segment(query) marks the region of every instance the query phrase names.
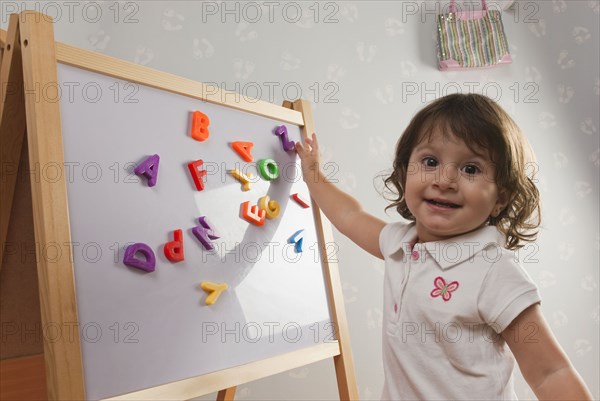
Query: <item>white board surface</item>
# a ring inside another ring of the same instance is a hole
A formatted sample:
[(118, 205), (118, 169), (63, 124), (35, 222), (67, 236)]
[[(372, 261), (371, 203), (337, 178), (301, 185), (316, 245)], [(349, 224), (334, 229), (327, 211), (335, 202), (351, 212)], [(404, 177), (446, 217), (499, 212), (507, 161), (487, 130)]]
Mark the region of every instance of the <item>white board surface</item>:
[[(274, 129), (285, 124), (292, 140), (300, 140), (299, 127), (176, 94), (126, 82), (74, 67), (59, 64), (61, 118), (65, 155), (68, 200), (86, 392), (87, 399), (101, 399), (225, 369), (333, 340), (332, 328), (312, 209), (303, 209), (289, 197), (296, 192), (310, 200), (295, 153), (284, 151)], [(258, 176), (256, 163), (246, 163), (230, 148), (230, 141), (252, 141), (255, 161), (271, 157), (280, 165), (280, 177), (272, 183), (258, 178), (247, 193), (227, 171), (236, 167)], [(280, 203), (281, 215), (257, 228), (241, 218), (240, 205), (247, 200), (254, 204), (265, 194)], [(123, 265), (125, 246), (138, 241), (149, 245), (156, 255), (156, 271), (148, 273)], [(206, 252), (191, 231), (200, 216), (207, 216), (220, 238), (213, 241), (216, 251)], [(135, 165), (154, 154), (160, 155), (157, 185), (152, 187), (132, 173)], [(210, 138), (203, 143), (190, 138), (190, 113), (198, 109), (210, 117)], [(185, 261), (171, 264), (163, 254), (163, 245), (172, 240), (174, 230), (183, 229)], [(196, 190), (186, 164), (202, 158), (208, 172), (204, 191)], [(198, 286), (203, 280), (230, 285), (213, 306), (205, 305), (206, 293)], [(297, 253), (287, 239), (303, 228), (303, 252)], [(39, 168), (44, 179), (54, 179), (52, 165)]]

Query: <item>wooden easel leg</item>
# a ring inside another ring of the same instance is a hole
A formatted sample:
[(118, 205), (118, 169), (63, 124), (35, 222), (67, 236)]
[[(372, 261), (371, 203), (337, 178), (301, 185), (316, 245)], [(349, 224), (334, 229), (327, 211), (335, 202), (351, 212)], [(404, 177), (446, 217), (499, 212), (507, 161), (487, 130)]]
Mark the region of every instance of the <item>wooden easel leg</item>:
[(0, 69), (0, 94), (1, 98), (0, 109), (0, 161), (0, 270), (6, 244), (9, 224), (17, 178), (17, 174), (26, 125), (25, 103), (23, 88), (23, 73), (19, 32), (19, 17), (16, 13), (10, 16), (8, 32)]
[[(358, 386), (356, 382), (352, 351), (350, 345), (349, 333), (346, 318), (345, 307), (343, 301), (343, 296), (337, 263), (333, 263), (327, 260), (323, 260), (326, 274), (325, 279), (326, 285), (331, 296), (330, 309), (331, 316), (336, 325), (335, 332), (340, 348), (340, 354), (334, 357), (334, 366), (336, 371), (336, 375), (340, 400), (359, 400)], [(302, 128), (302, 139), (309, 137), (315, 132), (311, 106), (308, 101), (300, 99), (293, 102), (283, 101), (283, 107), (291, 108), (302, 113), (304, 124)], [(331, 231), (325, 234), (325, 230), (329, 230), (330, 226), (322, 225), (321, 221), (327, 218), (316, 207), (313, 211), (315, 220), (318, 226), (323, 226), (323, 233), (319, 235), (319, 244), (326, 244), (325, 236), (333, 238)], [(326, 255), (327, 253), (325, 249), (321, 249), (321, 254)]]
[[(45, 96), (35, 96), (35, 92), (44, 88), (58, 85), (57, 66), (53, 28), (50, 18), (31, 11), (24, 11), (20, 14), (19, 27), (22, 59), (28, 152), (30, 166), (45, 166), (51, 164), (65, 166), (59, 103)], [(77, 306), (74, 279), (70, 232), (64, 166), (61, 171), (62, 180), (56, 181), (30, 179), (35, 239), (38, 244), (58, 244), (63, 255), (71, 255), (54, 261), (37, 254), (37, 271), (39, 287), (42, 327), (51, 324), (78, 324)], [(85, 396), (80, 337), (61, 336), (56, 342), (43, 337), (48, 396), (48, 400), (83, 400)]]
[(236, 388), (237, 387), (232, 387), (220, 391), (218, 392), (217, 401), (233, 401), (235, 396)]

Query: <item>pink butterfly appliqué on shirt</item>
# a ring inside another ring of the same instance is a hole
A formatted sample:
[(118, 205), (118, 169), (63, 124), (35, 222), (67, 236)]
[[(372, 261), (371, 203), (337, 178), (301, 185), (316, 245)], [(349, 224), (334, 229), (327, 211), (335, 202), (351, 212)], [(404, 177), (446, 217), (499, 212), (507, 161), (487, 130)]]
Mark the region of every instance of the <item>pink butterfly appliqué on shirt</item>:
[(450, 300), (453, 292), (459, 287), (459, 284), (456, 280), (446, 285), (446, 281), (441, 277), (439, 276), (434, 279), (434, 284), (435, 288), (430, 293), (431, 297), (436, 297), (441, 296), (444, 301), (446, 302)]

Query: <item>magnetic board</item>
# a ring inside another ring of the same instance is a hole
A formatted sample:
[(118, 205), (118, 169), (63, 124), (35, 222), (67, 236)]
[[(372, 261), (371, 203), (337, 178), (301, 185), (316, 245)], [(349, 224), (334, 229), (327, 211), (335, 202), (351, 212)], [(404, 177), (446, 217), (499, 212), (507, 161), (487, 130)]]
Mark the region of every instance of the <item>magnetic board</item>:
[[(30, 174), (30, 203), (18, 198), (16, 175), (1, 171), (0, 242), (7, 241), (8, 221), (22, 217), (22, 204), (31, 210), (32, 221), (20, 221), (34, 232), (43, 353), (28, 359), (10, 358), (0, 361), (4, 373), (0, 385), (7, 388), (22, 380), (34, 360), (38, 379), (45, 375), (45, 386), (37, 386), (51, 400), (67, 399), (156, 400), (193, 398), (218, 391), (218, 400), (233, 400), (236, 386), (332, 357), (341, 400), (358, 399), (340, 278), (330, 223), (308, 196), (293, 149), (283, 146), (278, 135), (285, 127), (291, 141), (315, 132), (310, 103), (301, 99), (278, 106), (213, 88), (205, 84), (54, 41), (51, 19), (34, 11), (11, 14), (8, 33), (0, 31), (3, 53), (0, 77), (10, 90), (3, 92), (0, 107), (0, 162), (4, 165), (23, 165)], [(192, 111), (210, 116), (210, 136), (205, 142), (190, 138)], [(269, 160), (259, 179), (255, 163), (232, 149), (234, 141), (251, 142), (254, 162)], [(267, 195), (271, 201), (266, 208), (273, 219), (254, 226), (247, 221)], [(181, 231), (185, 260), (173, 264), (176, 230)], [(211, 306), (215, 293), (203, 293), (210, 282), (230, 286)], [(147, 261), (138, 252), (137, 263), (131, 264), (131, 243), (146, 247)], [(2, 264), (4, 274), (19, 267), (11, 261)], [(145, 179), (133, 173), (145, 164)], [(292, 194), (299, 194), (308, 204), (301, 205)], [(200, 159), (205, 180), (198, 180)], [(9, 302), (30, 303), (31, 299), (13, 299)], [(247, 180), (253, 188), (245, 192)]]
[[(241, 365), (334, 339), (314, 220), (311, 209), (302, 207), (290, 197), (296, 193), (310, 200), (294, 150), (286, 153), (274, 129), (285, 124), (291, 141), (301, 139), (298, 126), (141, 85), (134, 84), (59, 63), (58, 75), (62, 93), (60, 104), (79, 321), (86, 394), (89, 399), (105, 398)], [(240, 205), (247, 200), (256, 205), (264, 194), (280, 203), (280, 216), (266, 220), (264, 226), (255, 226), (241, 217)], [(123, 265), (124, 247), (139, 242), (149, 245), (156, 255), (156, 270), (149, 273)], [(153, 188), (133, 172), (135, 166), (154, 153), (160, 155), (157, 183)], [(205, 215), (220, 238), (213, 240), (214, 251), (206, 251), (191, 231)], [(190, 136), (191, 113), (198, 110), (210, 117), (210, 137), (202, 143)], [(163, 255), (163, 245), (172, 240), (175, 229), (183, 229), (185, 261), (173, 263)], [(204, 190), (197, 191), (186, 164), (202, 158), (207, 172)], [(210, 307), (204, 303), (207, 295), (199, 286), (202, 281), (228, 284), (229, 288)], [(256, 161), (272, 158), (279, 166), (280, 176), (272, 182), (260, 178)], [(231, 147), (231, 141), (252, 141), (254, 162), (245, 162)], [(229, 172), (235, 168), (254, 176), (249, 192)], [(299, 230), (304, 230), (301, 253), (288, 239)], [(69, 86), (87, 90), (66, 97)], [(119, 89), (130, 96), (114, 97)]]

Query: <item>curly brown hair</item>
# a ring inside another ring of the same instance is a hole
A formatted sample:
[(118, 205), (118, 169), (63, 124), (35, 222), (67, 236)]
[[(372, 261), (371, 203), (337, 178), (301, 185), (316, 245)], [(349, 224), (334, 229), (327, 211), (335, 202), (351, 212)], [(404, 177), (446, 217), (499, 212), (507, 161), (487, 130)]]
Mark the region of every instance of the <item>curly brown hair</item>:
[[(506, 249), (517, 249), (536, 239), (541, 221), (540, 194), (532, 179), (535, 172), (535, 160), (533, 152), (527, 140), (511, 117), (497, 103), (485, 96), (476, 94), (451, 94), (431, 102), (414, 116), (397, 143), (392, 173), (384, 181), (385, 187), (395, 195), (387, 209), (394, 208), (406, 219), (414, 221), (414, 217), (408, 208), (404, 196), (404, 189), (410, 157), (413, 149), (423, 140), (440, 131), (445, 135), (452, 135), (462, 140), (476, 154), (480, 148), (487, 150), (491, 161), (497, 166), (494, 179), (499, 191), (507, 191), (510, 201), (497, 217), (489, 217), (488, 224), (496, 227), (506, 236)], [(527, 173), (533, 167), (531, 178)]]

